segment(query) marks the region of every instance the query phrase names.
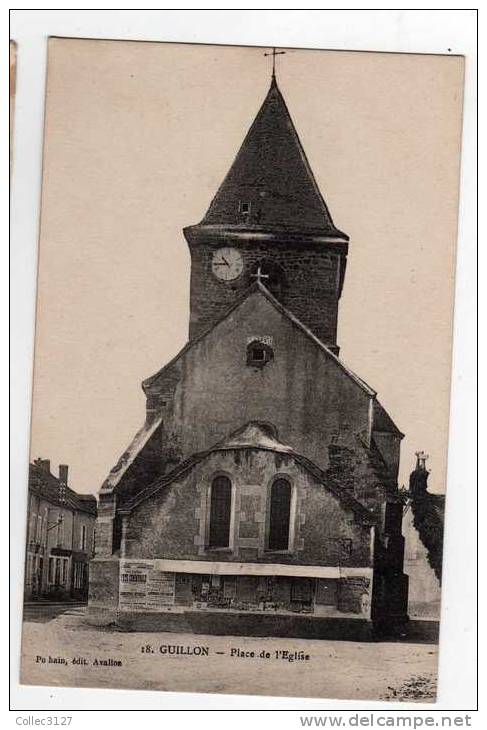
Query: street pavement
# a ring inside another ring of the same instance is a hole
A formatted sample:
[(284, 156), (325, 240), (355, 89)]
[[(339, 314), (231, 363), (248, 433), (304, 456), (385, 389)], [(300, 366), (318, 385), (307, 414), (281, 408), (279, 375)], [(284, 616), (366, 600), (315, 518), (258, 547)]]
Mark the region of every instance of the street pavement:
[(23, 621), (46, 623), (65, 613), (69, 613), (77, 610), (86, 608), (86, 602), (69, 602), (69, 603), (42, 601), (38, 602), (29, 602), (24, 604), (23, 611)]
[(154, 632), (124, 632), (87, 625), (84, 606), (52, 604), (27, 607), (23, 626), (21, 682), (39, 685), (153, 690), (307, 697), (432, 702), (435, 698), (438, 646), (424, 636), (398, 641), (363, 642), (232, 636), (216, 636)]

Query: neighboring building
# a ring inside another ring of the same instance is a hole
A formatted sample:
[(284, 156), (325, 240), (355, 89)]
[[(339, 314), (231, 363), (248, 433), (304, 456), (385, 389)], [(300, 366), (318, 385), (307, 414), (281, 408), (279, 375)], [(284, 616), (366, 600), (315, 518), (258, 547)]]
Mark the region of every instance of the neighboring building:
[(124, 626), (240, 634), (344, 636), (368, 633), (375, 626), (399, 627), (407, 618), (407, 576), (403, 573), (402, 500), (397, 487), (401, 433), (378, 400), (375, 392), (338, 358), (337, 317), (347, 261), (348, 237), (336, 228), (317, 185), (274, 75), (270, 90), (234, 162), (201, 223), (183, 230), (191, 253), (190, 341), (172, 361), (142, 384), (147, 400), (147, 420), (105, 481), (99, 495), (96, 555), (90, 574), (91, 620), (115, 620)]
[(68, 486), (68, 466), (59, 465), (59, 477), (50, 474), (50, 460), (36, 459), (29, 467), (28, 514), (26, 547), (25, 588), (25, 600), (48, 598), (55, 600), (78, 599), (83, 600), (88, 597), (89, 563), (94, 554), (94, 536), (97, 508), (96, 498), (91, 495), (78, 494)]
[(410, 475), (409, 496), (410, 501), (404, 515), (403, 528), (405, 539), (405, 570), (409, 577), (409, 613), (411, 617), (439, 619), (440, 613), (441, 583), (443, 544), (445, 495), (427, 492), (428, 472), (425, 465), (425, 454), (418, 452), (416, 468)]

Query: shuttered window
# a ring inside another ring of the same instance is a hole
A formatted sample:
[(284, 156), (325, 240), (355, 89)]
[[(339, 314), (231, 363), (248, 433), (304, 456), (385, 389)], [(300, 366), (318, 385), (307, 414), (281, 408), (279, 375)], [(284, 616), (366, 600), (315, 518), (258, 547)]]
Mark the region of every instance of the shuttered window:
[(272, 550), (289, 550), (290, 507), (291, 509), (291, 484), (285, 479), (278, 479), (272, 484), (271, 490), (268, 548)]
[(225, 476), (218, 476), (213, 481), (211, 486), (210, 505), (209, 547), (228, 547), (230, 540), (231, 500), (231, 484), (230, 479)]

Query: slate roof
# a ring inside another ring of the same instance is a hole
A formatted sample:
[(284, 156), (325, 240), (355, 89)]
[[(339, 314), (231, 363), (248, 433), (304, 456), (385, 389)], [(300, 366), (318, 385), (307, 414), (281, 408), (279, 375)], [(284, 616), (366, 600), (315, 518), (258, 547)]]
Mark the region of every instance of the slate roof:
[(162, 422), (162, 415), (159, 415), (149, 422), (145, 422), (136, 434), (127, 448), (123, 453), (116, 464), (111, 470), (108, 476), (102, 485), (101, 490), (110, 490), (116, 487), (127, 470), (130, 466)]
[[(232, 165), (200, 225), (236, 226), (243, 229), (288, 230), (309, 231), (319, 235), (348, 240), (348, 236), (336, 228), (315, 179), (283, 97), (274, 78), (267, 95)], [(250, 204), (250, 211), (242, 213), (242, 204)]]
[(374, 430), (381, 432), (395, 433), (402, 438), (404, 435), (398, 428), (392, 419), (379, 401), (375, 400), (373, 405), (374, 411)]
[(255, 449), (289, 454), (292, 458), (315, 477), (327, 491), (331, 492), (345, 509), (352, 511), (361, 522), (370, 525), (375, 524), (376, 520), (372, 514), (349, 493), (341, 489), (328, 479), (325, 473), (311, 461), (280, 442), (275, 435), (269, 432), (267, 425), (251, 422), (232, 433), (223, 441), (216, 444), (208, 450), (193, 455), (176, 467), (169, 475), (158, 478), (149, 486), (123, 505), (120, 513), (129, 513), (133, 509), (154, 496), (163, 489), (167, 487), (179, 477), (183, 476), (212, 453), (224, 450), (234, 450)]
[(29, 466), (29, 491), (45, 499), (55, 506), (63, 505), (76, 511), (81, 511), (91, 515), (96, 516), (97, 512), (97, 499), (92, 495), (77, 493), (66, 485), (64, 495), (64, 502), (61, 502), (61, 493), (60, 489), (61, 485), (59, 479), (45, 469), (32, 462)]

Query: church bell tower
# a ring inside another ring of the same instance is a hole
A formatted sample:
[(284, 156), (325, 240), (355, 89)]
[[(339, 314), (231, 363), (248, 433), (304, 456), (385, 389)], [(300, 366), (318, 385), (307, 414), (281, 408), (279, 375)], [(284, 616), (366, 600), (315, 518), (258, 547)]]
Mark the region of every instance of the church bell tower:
[(269, 91), (229, 171), (201, 223), (183, 229), (191, 254), (191, 281), (189, 338), (193, 339), (212, 327), (240, 298), (255, 281), (259, 281), (294, 315), (337, 355), (337, 327), (338, 305), (343, 286), (348, 248), (348, 236), (336, 228), (315, 179), (273, 72)]

